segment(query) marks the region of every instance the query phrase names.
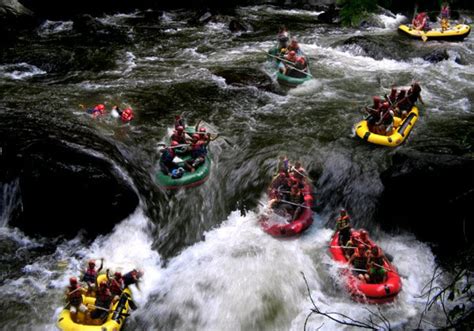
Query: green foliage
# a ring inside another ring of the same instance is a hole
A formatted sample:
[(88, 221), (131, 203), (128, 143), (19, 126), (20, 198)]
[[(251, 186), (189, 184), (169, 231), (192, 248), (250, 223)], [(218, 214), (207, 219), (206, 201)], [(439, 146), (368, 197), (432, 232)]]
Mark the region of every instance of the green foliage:
[(337, 3), (342, 8), (340, 12), (341, 21), (345, 25), (355, 26), (359, 24), (362, 19), (368, 15), (368, 13), (373, 12), (377, 7), (377, 0), (338, 0)]

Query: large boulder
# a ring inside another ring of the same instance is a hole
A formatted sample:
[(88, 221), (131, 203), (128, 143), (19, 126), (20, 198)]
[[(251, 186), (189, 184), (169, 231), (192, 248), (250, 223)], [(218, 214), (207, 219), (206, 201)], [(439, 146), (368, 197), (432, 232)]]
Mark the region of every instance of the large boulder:
[(100, 234), (108, 233), (116, 224), (124, 219), (136, 209), (139, 201), (138, 195), (132, 183), (125, 179), (119, 168), (119, 163), (123, 157), (116, 147), (93, 132), (79, 126), (72, 126), (68, 123), (57, 125), (47, 115), (45, 119), (35, 119), (10, 115), (10, 117), (0, 116), (3, 124), (0, 128), (1, 151), (0, 160), (0, 185), (18, 185), (16, 193), (20, 202), (13, 211), (9, 211), (9, 225), (17, 227), (30, 235), (75, 237), (80, 231), (91, 237)]
[(391, 167), (380, 175), (385, 189), (380, 202), (381, 209), (379, 218), (384, 225), (390, 228), (404, 228), (414, 232), (420, 239), (436, 244), (435, 250), (439, 254), (449, 254), (467, 247), (474, 240), (474, 224), (468, 219), (474, 196), (474, 178), (473, 174), (474, 164), (474, 159), (470, 157), (411, 150), (400, 150), (393, 155)]

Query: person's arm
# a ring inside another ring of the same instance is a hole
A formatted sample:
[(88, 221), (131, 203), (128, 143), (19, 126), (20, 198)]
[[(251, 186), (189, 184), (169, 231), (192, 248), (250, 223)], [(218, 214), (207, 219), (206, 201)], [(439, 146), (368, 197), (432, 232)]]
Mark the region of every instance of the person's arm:
[(101, 264), (97, 271), (98, 274), (103, 268), (103, 263), (104, 259), (102, 257), (101, 260)]
[(419, 94), (418, 98), (423, 105), (425, 105), (424, 101), (422, 99), (421, 94)]

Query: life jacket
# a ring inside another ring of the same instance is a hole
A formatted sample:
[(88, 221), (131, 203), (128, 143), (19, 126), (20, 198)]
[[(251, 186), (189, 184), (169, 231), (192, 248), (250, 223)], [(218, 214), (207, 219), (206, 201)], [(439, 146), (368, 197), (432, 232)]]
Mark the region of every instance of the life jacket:
[(384, 262), (383, 256), (380, 255), (376, 257), (371, 257), (371, 261), (378, 265), (379, 266), (375, 266), (376, 268), (380, 268), (380, 266), (383, 266)]
[(114, 295), (120, 295), (122, 292), (123, 285), (123, 281), (121, 278), (119, 281), (116, 279), (112, 279), (110, 285), (110, 292)]
[(449, 7), (445, 6), (446, 7), (442, 7), (441, 10), (441, 18), (445, 18), (448, 19), (449, 17)]
[(367, 257), (365, 253), (365, 252), (361, 254), (362, 253), (358, 250), (360, 249), (356, 249), (354, 254), (355, 256), (355, 258), (353, 260), (353, 266), (358, 269), (366, 269), (367, 265)]
[(128, 273), (127, 273), (124, 275), (123, 275), (122, 279), (125, 287), (129, 286), (129, 285), (137, 283), (137, 281), (135, 277), (133, 276), (134, 272), (132, 271)]
[(175, 151), (169, 147), (162, 152), (161, 159), (164, 163), (171, 163), (175, 157)]
[(207, 154), (207, 150), (205, 144), (203, 143), (205, 142), (199, 141), (191, 146), (191, 154), (192, 158), (196, 158), (200, 157), (208, 155)]
[(131, 109), (128, 108), (124, 110), (121, 115), (121, 118), (123, 122), (128, 122), (132, 120), (133, 118), (133, 113)]
[(90, 283), (95, 283), (97, 278), (97, 271), (94, 269), (88, 268), (85, 273), (82, 280), (85, 282)]
[(350, 220), (349, 216), (348, 215), (344, 215), (346, 216), (339, 217), (336, 222), (337, 222), (338, 228), (338, 230), (341, 230), (346, 228), (350, 226), (349, 220)]
[(301, 204), (303, 202), (302, 199), (303, 198), (301, 193), (295, 194), (291, 194), (291, 192), (289, 198), (290, 202), (292, 202), (297, 204)]
[(80, 285), (74, 286), (76, 287), (69, 286), (68, 289), (69, 294), (68, 295), (68, 299), (71, 305), (74, 306), (79, 306), (82, 302), (82, 294), (80, 289)]
[(413, 24), (414, 22), (415, 27), (423, 29), (425, 27), (426, 23), (426, 20), (424, 25), (423, 23), (425, 16), (422, 12), (415, 17)]
[(179, 119), (175, 120), (175, 129), (176, 129), (180, 126), (182, 126), (184, 129), (185, 127), (184, 119), (182, 118)]
[(96, 296), (96, 300), (95, 305), (101, 307), (108, 309), (113, 298), (112, 299), (112, 295), (109, 289), (107, 288), (105, 289), (101, 289), (97, 292)]
[(181, 136), (178, 132), (174, 132), (171, 136), (171, 140), (177, 141), (180, 144), (185, 144), (186, 142), (184, 131), (182, 135)]
[(294, 177), (299, 180), (304, 179), (305, 169), (301, 167), (297, 169), (293, 167), (292, 169), (293, 177)]

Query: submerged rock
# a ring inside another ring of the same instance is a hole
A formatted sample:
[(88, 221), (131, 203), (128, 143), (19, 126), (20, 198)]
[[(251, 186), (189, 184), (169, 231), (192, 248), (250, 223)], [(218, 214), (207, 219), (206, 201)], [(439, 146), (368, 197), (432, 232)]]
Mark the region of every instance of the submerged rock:
[(423, 57), (424, 60), (433, 63), (437, 63), (441, 61), (449, 59), (449, 57), (448, 53), (446, 49), (442, 49), (444, 50), (434, 50), (434, 51), (429, 53), (424, 56)]
[(271, 78), (263, 72), (258, 71), (253, 68), (244, 68), (241, 67), (237, 68), (230, 68), (218, 69), (214, 71), (215, 74), (224, 78), (227, 84), (231, 85), (240, 86), (254, 86), (261, 89), (268, 91), (273, 91), (274, 89), (273, 82)]

